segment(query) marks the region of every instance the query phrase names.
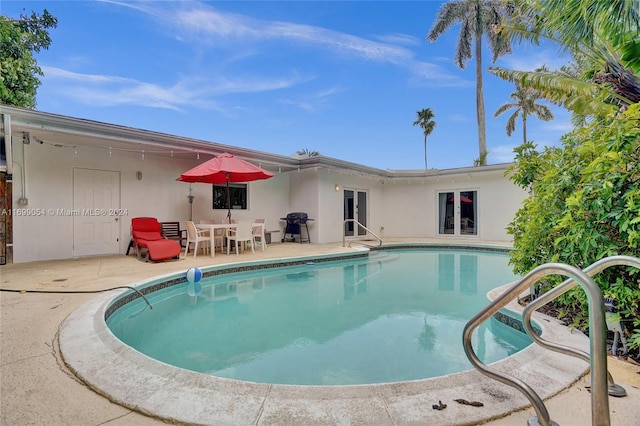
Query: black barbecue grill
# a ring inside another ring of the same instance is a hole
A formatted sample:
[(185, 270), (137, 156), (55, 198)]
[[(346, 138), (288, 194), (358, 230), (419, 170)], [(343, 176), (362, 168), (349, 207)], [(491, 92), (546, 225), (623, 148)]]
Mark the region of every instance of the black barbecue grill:
[[(295, 235), (299, 235), (300, 244), (305, 241), (310, 243), (310, 237), (307, 222), (314, 219), (309, 219), (307, 213), (301, 212), (294, 212), (287, 214), (286, 218), (282, 218), (280, 219), (286, 221), (286, 226), (282, 242), (285, 242), (286, 240), (295, 241)], [(303, 239), (302, 232), (303, 227), (306, 231), (307, 237)], [(286, 235), (290, 235), (289, 239)]]

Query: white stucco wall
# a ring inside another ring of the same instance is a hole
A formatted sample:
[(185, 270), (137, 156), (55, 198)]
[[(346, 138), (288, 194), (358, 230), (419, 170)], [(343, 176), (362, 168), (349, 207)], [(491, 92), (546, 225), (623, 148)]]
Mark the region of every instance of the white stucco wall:
[(378, 229), (382, 238), (387, 237), (430, 237), (430, 229), (435, 220), (434, 210), (436, 206), (433, 196), (433, 190), (430, 185), (421, 181), (411, 181), (399, 179), (394, 181), (386, 181), (384, 185), (382, 209), (382, 220)]
[[(344, 180), (336, 173), (330, 174), (325, 170), (318, 172), (319, 198), (319, 209), (317, 217), (321, 219), (317, 221), (314, 225), (318, 232), (317, 241), (323, 243), (330, 242), (341, 241), (342, 237), (343, 209), (343, 190)], [(339, 190), (334, 189), (336, 184), (339, 185)]]
[[(326, 168), (312, 168), (290, 173), (290, 204), (291, 208), (288, 212), (306, 212), (313, 220), (308, 223), (312, 242), (321, 244), (342, 241), (343, 235), (344, 209), (344, 190), (347, 189), (367, 192), (368, 209), (367, 214), (368, 227), (376, 233), (381, 219), (382, 188), (380, 179), (352, 174), (346, 171), (342, 172), (331, 171)], [(339, 189), (335, 191), (338, 184)]]
[[(235, 220), (265, 218), (267, 231), (278, 231), (271, 237), (278, 241), (282, 238), (286, 223), (281, 219), (291, 212), (306, 212), (314, 221), (308, 222), (312, 244), (338, 242), (343, 240), (344, 189), (367, 192), (367, 228), (384, 238), (420, 237), (425, 238), (441, 237), (455, 239), (455, 235), (438, 235), (438, 192), (477, 190), (477, 235), (464, 238), (509, 242), (511, 238), (504, 229), (513, 217), (527, 194), (504, 177), (504, 168), (474, 169), (446, 171), (423, 178), (387, 178), (341, 169), (319, 166), (276, 174), (272, 179), (248, 183), (248, 210), (231, 210)], [(35, 139), (25, 146), (17, 131), (12, 138), (14, 167), (13, 180), (13, 208), (33, 211), (74, 210), (74, 170), (81, 169), (114, 172), (119, 178), (119, 203), (112, 208), (124, 209), (127, 213), (118, 221), (119, 253), (126, 253), (130, 238), (130, 221), (132, 217), (150, 216), (162, 221), (182, 221), (190, 219), (189, 187), (194, 195), (193, 220), (210, 219), (221, 221), (226, 217), (226, 210), (212, 210), (212, 187), (208, 184), (191, 184), (175, 181), (180, 174), (207, 160), (208, 156), (189, 159), (156, 155), (147, 151), (144, 158), (132, 143), (132, 151), (114, 150), (110, 156), (107, 150), (81, 145), (75, 151), (68, 145), (62, 149), (50, 143), (39, 144)], [(13, 215), (13, 261), (17, 263), (31, 261), (74, 257), (74, 217), (51, 214), (35, 216)], [(20, 197), (28, 198), (28, 205), (19, 204)], [(136, 178), (139, 171), (143, 179)]]
[[(356, 174), (344, 173), (322, 169), (319, 174), (320, 200), (320, 216), (323, 222), (320, 227), (321, 232), (319, 236), (320, 242), (331, 242), (342, 241), (344, 225), (344, 191), (348, 190), (365, 192), (367, 198), (366, 227), (378, 235), (381, 221), (382, 204), (384, 200), (382, 179), (378, 178)], [(338, 184), (339, 190), (335, 191)]]
[(527, 194), (503, 176), (503, 169), (490, 172), (449, 174), (422, 180), (406, 180), (398, 179), (394, 182), (385, 183), (383, 210), (383, 236), (394, 237), (433, 237), (457, 238), (453, 235), (440, 235), (438, 231), (438, 193), (453, 191), (477, 191), (477, 222), (478, 234), (474, 236), (464, 234), (464, 238), (476, 238), (483, 240), (510, 242), (511, 238), (506, 232), (505, 227), (513, 218)]
[[(156, 156), (147, 152), (143, 160), (139, 152), (112, 151), (110, 158), (106, 151), (83, 147), (76, 150), (32, 143), (24, 146), (24, 158), (22, 152), (22, 141), (14, 136), (13, 141), (14, 161), (19, 164), (14, 175), (13, 205), (15, 209), (44, 210), (73, 209), (73, 178), (74, 168), (119, 172), (120, 182), (120, 205), (113, 208), (126, 209), (128, 214), (119, 219), (119, 240), (120, 253), (125, 253), (130, 239), (130, 218), (145, 216), (156, 217), (160, 221), (181, 221), (189, 219), (190, 210), (188, 200), (189, 184), (174, 180), (183, 172), (206, 160), (188, 160)], [(17, 263), (37, 260), (60, 259), (73, 257), (73, 216), (49, 215), (43, 216), (13, 216), (13, 261)], [(279, 229), (279, 218), (283, 211), (288, 209), (289, 177), (285, 174), (277, 174), (273, 179), (249, 183), (249, 210), (232, 210), (233, 219), (266, 218), (267, 228)], [(207, 184), (192, 184), (194, 222), (206, 218), (224, 219), (227, 210), (212, 210), (212, 187)], [(18, 205), (18, 199), (23, 196), (21, 167), (25, 168), (24, 195), (29, 201), (27, 206)], [(142, 174), (142, 179), (138, 181), (136, 174), (139, 170)]]
[(478, 214), (479, 228), (479, 238), (486, 240), (505, 241), (511, 241), (512, 237), (506, 233), (506, 227), (513, 219), (523, 200), (527, 197), (527, 192), (513, 184), (508, 178), (504, 176), (502, 171), (498, 171), (490, 174), (474, 176), (471, 183), (477, 184), (480, 189), (478, 194), (479, 200)]
[[(320, 222), (319, 218), (318, 171), (315, 169), (303, 169), (299, 171), (293, 171), (288, 173), (290, 181), (288, 209), (283, 209), (280, 217), (285, 218), (288, 213), (295, 212), (303, 212), (307, 213), (309, 218), (314, 220), (308, 222), (310, 238), (313, 243), (319, 243), (319, 230)], [(285, 221), (280, 222), (283, 231), (287, 225)]]
[[(339, 172), (320, 167), (277, 174), (271, 179), (249, 183), (248, 210), (231, 210), (235, 220), (262, 218), (266, 220), (268, 230), (284, 230), (285, 224), (281, 219), (291, 212), (306, 212), (314, 221), (309, 223), (312, 243), (338, 242), (343, 239), (344, 190), (366, 191), (367, 195), (367, 227), (382, 237), (438, 237), (438, 192), (472, 190), (477, 191), (478, 239), (509, 242), (510, 238), (505, 229), (527, 194), (503, 176), (503, 171), (450, 174), (422, 179), (385, 179), (343, 171)], [(17, 166), (13, 176), (13, 207), (46, 210), (74, 209), (73, 176), (75, 168), (118, 172), (120, 184), (120, 204), (117, 208), (126, 209), (127, 213), (119, 222), (119, 252), (125, 254), (130, 238), (130, 218), (142, 216), (156, 217), (161, 221), (189, 220), (189, 186), (194, 196), (193, 220), (209, 219), (224, 220), (227, 210), (212, 210), (212, 185), (183, 183), (174, 180), (183, 172), (206, 160), (206, 158), (189, 160), (156, 156), (148, 152), (143, 160), (139, 152), (113, 151), (110, 157), (105, 151), (79, 146), (77, 150), (33, 143), (24, 146), (21, 139), (13, 137), (13, 155)], [(48, 216), (15, 216), (13, 222), (14, 262), (69, 258), (74, 256), (73, 217), (58, 215)], [(28, 206), (19, 205), (18, 200), (23, 195), (29, 200)], [(280, 231), (271, 236), (278, 241), (284, 235)], [(137, 180), (136, 173), (141, 171), (142, 179)], [(23, 194), (22, 171), (25, 177)]]

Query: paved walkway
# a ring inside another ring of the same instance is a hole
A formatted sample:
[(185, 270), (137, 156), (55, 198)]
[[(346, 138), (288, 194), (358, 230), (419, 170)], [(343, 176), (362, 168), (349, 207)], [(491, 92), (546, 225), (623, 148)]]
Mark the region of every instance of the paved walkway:
[[(0, 297), (1, 316), (0, 321), (0, 425), (156, 425), (162, 422), (111, 402), (89, 388), (72, 374), (61, 359), (57, 341), (58, 328), (68, 315), (97, 295), (93, 294), (58, 294), (1, 292)], [(246, 253), (239, 256), (216, 255), (215, 259), (202, 255), (181, 260), (159, 263), (141, 263), (132, 256), (116, 256), (27, 263), (0, 267), (0, 284), (3, 289), (32, 290), (94, 291), (128, 284), (149, 277), (187, 269), (192, 266), (203, 266), (240, 261), (298, 256), (349, 251), (338, 244), (321, 245), (286, 243), (275, 243), (265, 252), (257, 251), (255, 256)], [(610, 398), (611, 425), (622, 426), (637, 425), (640, 417), (640, 366), (609, 358), (610, 370), (615, 380), (624, 386), (629, 394), (627, 398)], [(584, 388), (588, 383), (588, 376), (547, 402), (552, 419), (562, 426), (591, 424), (589, 392)], [(525, 425), (534, 410), (528, 409), (489, 423), (493, 425)], [(287, 424), (296, 424), (294, 419)]]

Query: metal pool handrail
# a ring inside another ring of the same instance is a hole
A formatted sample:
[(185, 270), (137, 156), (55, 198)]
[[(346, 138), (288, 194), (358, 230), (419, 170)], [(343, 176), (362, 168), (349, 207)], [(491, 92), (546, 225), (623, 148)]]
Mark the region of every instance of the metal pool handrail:
[[(378, 244), (377, 247), (380, 247), (382, 244), (382, 239), (377, 235), (370, 230), (355, 219), (345, 219), (343, 223), (343, 242), (342, 246), (345, 247), (345, 240), (346, 236), (344, 234), (344, 225), (349, 222), (353, 222), (364, 229), (370, 234), (378, 240)], [(349, 243), (349, 247), (351, 247), (351, 243), (354, 241), (350, 241)], [(361, 244), (365, 245), (369, 246), (366, 244), (361, 243)]]
[[(560, 344), (547, 341), (535, 333), (531, 321), (531, 317), (534, 311), (575, 287), (578, 283), (571, 279), (568, 279), (556, 287), (538, 297), (527, 305), (523, 311), (522, 319), (524, 328), (532, 339), (538, 344), (550, 350), (579, 358), (590, 363), (590, 357), (588, 353)], [(640, 269), (640, 259), (635, 257), (617, 255), (619, 256), (611, 256), (600, 260), (585, 268), (584, 272), (591, 277), (612, 266), (630, 266)], [(622, 386), (616, 384), (610, 374), (607, 371), (608, 387), (608, 393), (613, 396), (625, 396), (626, 392)]]
[(490, 318), (497, 312), (525, 290), (545, 276), (556, 274), (570, 277), (572, 281), (577, 283), (586, 291), (589, 309), (590, 349), (592, 355), (590, 360), (591, 374), (592, 423), (604, 426), (610, 425), (609, 406), (607, 390), (606, 341), (604, 304), (601, 292), (598, 286), (588, 274), (577, 268), (566, 264), (556, 263), (547, 263), (534, 269), (472, 318), (465, 326), (463, 334), (463, 346), (466, 354), (473, 366), (483, 374), (496, 380), (515, 388), (524, 394), (531, 403), (536, 413), (537, 417), (530, 419), (529, 424), (539, 424), (543, 426), (558, 425), (551, 421), (548, 411), (539, 395), (527, 384), (521, 380), (501, 373), (483, 364), (475, 353), (471, 344), (471, 337), (474, 330), (481, 323)]

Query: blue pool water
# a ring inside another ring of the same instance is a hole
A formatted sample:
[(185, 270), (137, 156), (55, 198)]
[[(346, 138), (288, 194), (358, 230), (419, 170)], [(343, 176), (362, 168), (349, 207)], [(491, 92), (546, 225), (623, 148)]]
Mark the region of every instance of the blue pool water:
[[(381, 251), (360, 259), (219, 275), (201, 280), (202, 293), (191, 297), (187, 291), (188, 282), (148, 295), (153, 307), (150, 311), (140, 298), (115, 311), (108, 319), (108, 326), (120, 340), (152, 358), (183, 368), (222, 377), (265, 383), (313, 385), (338, 385), (392, 382), (429, 378), (471, 369), (462, 347), (462, 330), (467, 321), (488, 303), (486, 293), (491, 289), (516, 280), (509, 267), (507, 254), (484, 251), (414, 249)], [(496, 361), (516, 352), (532, 343), (527, 336), (492, 319), (476, 331), (473, 340), (474, 349), (485, 363)]]

